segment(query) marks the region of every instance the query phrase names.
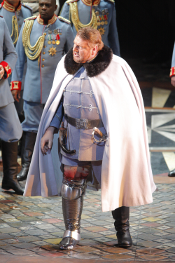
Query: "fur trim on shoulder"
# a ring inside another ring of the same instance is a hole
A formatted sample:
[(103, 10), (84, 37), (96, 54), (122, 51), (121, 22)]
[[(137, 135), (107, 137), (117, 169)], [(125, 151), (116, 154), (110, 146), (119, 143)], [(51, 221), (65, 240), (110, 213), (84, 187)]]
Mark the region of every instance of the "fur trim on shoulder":
[(76, 63), (73, 59), (73, 49), (70, 49), (65, 58), (65, 63), (64, 61), (66, 71), (73, 76), (83, 65), (86, 70), (89, 77), (93, 77), (98, 75), (104, 71), (109, 65), (112, 59), (113, 53), (111, 49), (109, 47), (105, 46), (104, 46), (102, 50), (99, 51), (97, 57), (96, 55), (95, 59), (88, 63)]

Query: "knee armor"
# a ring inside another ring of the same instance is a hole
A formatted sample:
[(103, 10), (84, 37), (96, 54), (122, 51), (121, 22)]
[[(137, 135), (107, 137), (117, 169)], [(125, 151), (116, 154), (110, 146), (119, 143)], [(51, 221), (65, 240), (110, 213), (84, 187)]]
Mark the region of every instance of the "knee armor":
[(70, 181), (64, 178), (62, 184), (61, 190), (61, 194), (64, 199), (71, 200), (75, 200), (79, 198), (80, 197), (85, 194), (86, 186), (86, 180), (84, 179), (78, 180), (80, 181), (72, 180)]

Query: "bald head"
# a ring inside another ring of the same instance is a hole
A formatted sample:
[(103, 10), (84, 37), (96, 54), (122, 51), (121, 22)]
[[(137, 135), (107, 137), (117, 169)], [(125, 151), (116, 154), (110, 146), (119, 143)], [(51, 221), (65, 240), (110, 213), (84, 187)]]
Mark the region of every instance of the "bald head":
[(56, 2), (56, 0), (39, 0), (39, 12), (41, 17), (44, 21), (45, 25), (46, 24), (48, 23), (48, 19), (49, 20), (53, 17), (54, 13), (54, 11), (55, 11), (57, 7)]

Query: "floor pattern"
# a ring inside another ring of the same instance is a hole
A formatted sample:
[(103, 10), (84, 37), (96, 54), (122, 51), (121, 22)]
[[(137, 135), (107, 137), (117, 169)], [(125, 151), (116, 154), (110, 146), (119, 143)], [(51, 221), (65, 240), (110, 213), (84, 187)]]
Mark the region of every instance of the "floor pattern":
[(85, 198), (84, 206), (81, 223), (81, 232), (82, 240), (75, 250), (67, 252), (58, 250), (58, 244), (64, 232), (64, 224), (62, 214), (61, 201), (61, 197), (40, 198), (38, 197), (25, 197), (10, 195), (5, 192), (0, 191), (0, 256), (2, 260), (13, 255), (15, 261), (15, 256), (27, 258), (31, 260), (26, 262), (41, 262), (40, 258), (50, 258), (50, 263), (54, 258), (61, 262), (65, 259), (77, 260), (76, 262), (97, 262), (111, 262), (146, 261), (168, 262), (175, 261), (175, 223), (175, 202), (174, 204), (175, 189), (174, 185), (168, 184), (159, 184), (157, 190), (154, 194), (154, 203), (140, 207), (131, 208), (130, 218), (131, 232), (133, 242), (133, 246), (129, 249), (125, 249), (117, 247), (117, 242), (113, 224), (113, 220), (110, 212), (101, 213), (101, 192), (87, 191)]
[[(142, 95), (143, 97), (145, 107), (162, 108), (174, 108), (175, 106), (175, 90), (172, 86), (168, 88), (160, 88), (156, 87), (148, 86), (144, 88), (141, 88)], [(166, 87), (166, 83), (165, 86)]]
[[(151, 88), (146, 90), (142, 90), (144, 101), (146, 108), (146, 115), (148, 134), (148, 138), (151, 156), (151, 161), (155, 182), (158, 183), (157, 188), (154, 194), (154, 203), (140, 207), (131, 208), (130, 218), (131, 232), (133, 242), (133, 246), (129, 249), (125, 249), (117, 247), (117, 241), (114, 229), (112, 216), (110, 212), (104, 213), (101, 212), (101, 192), (87, 191), (85, 198), (84, 206), (81, 223), (81, 232), (82, 240), (75, 250), (71, 251), (59, 251), (58, 246), (64, 231), (64, 225), (60, 197), (51, 197), (47, 198), (33, 197), (22, 197), (0, 190), (0, 262), (27, 262), (31, 263), (35, 262), (39, 263), (72, 262), (89, 262), (93, 263), (102, 262), (175, 262), (175, 205), (174, 201), (175, 191), (175, 178), (171, 178), (167, 177), (167, 173), (175, 167), (175, 110), (173, 110), (175, 103), (175, 93), (171, 90), (164, 90), (157, 88)], [(2, 172), (0, 172), (0, 181), (2, 178)]]
[(175, 108), (175, 91), (173, 90), (154, 87), (152, 88), (146, 88), (141, 90), (143, 96), (145, 108), (147, 126), (148, 134), (148, 139), (151, 158), (151, 162), (153, 174), (156, 175), (167, 173), (171, 170), (175, 168)]

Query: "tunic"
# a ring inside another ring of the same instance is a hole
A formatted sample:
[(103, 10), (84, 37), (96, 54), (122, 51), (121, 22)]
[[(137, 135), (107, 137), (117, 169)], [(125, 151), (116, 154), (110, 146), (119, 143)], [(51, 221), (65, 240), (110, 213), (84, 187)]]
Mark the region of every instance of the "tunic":
[[(92, 88), (89, 81), (86, 70), (82, 67), (75, 75), (74, 77), (65, 88), (63, 98), (63, 103), (64, 104), (60, 103), (59, 107), (50, 125), (55, 127), (59, 128), (62, 117), (62, 104), (64, 109), (64, 113), (70, 117), (80, 119), (85, 119), (92, 120), (101, 119), (97, 105)], [(76, 159), (80, 161), (93, 161), (102, 160), (103, 156), (104, 146), (104, 142), (96, 144), (92, 138), (92, 133), (93, 129), (78, 129), (70, 124), (64, 119), (64, 127), (67, 127), (67, 135), (68, 133), (67, 142), (67, 149), (72, 150), (76, 150), (76, 153), (72, 155), (68, 154), (61, 150), (61, 154), (70, 159)], [(99, 127), (103, 134), (106, 134), (104, 127)]]
[[(16, 10), (15, 7), (9, 3), (5, 0), (1, 3), (0, 8), (0, 16), (1, 14), (4, 18), (7, 24), (8, 28), (10, 32), (11, 37), (14, 44), (16, 46), (18, 38), (24, 19), (25, 19), (32, 16), (32, 10), (26, 5), (20, 2), (20, 3)], [(21, 97), (19, 104), (16, 100), (15, 103), (15, 105), (17, 110), (19, 114), (22, 114), (22, 110), (23, 104), (22, 99)], [(11, 75), (8, 79), (9, 85), (11, 81)], [(23, 83), (24, 85), (24, 80), (25, 76), (23, 76)], [(26, 73), (26, 66), (25, 64), (25, 70), (24, 70)], [(23, 87), (22, 85), (22, 89), (23, 91)]]
[[(44, 104), (48, 98), (52, 84), (56, 67), (62, 56), (72, 47), (73, 43), (73, 36), (71, 27), (69, 23), (70, 22), (66, 22), (60, 18), (58, 18), (54, 15), (52, 19), (49, 21), (48, 25), (44, 25), (42, 20), (40, 16), (31, 18), (35, 20), (34, 22), (30, 36), (30, 43), (33, 47), (37, 41), (39, 37), (43, 34), (45, 35), (44, 45), (41, 54), (39, 64), (38, 63), (38, 59), (31, 60), (26, 56), (22, 41), (22, 35), (24, 24), (20, 33), (16, 49), (18, 55), (18, 59), (14, 70), (12, 76), (12, 83), (20, 87), (22, 79), (25, 61), (27, 58), (27, 69), (25, 79), (23, 98), (26, 101), (30, 102), (34, 102)], [(55, 41), (55, 38), (58, 33), (60, 34), (59, 45), (52, 42)]]
[(0, 138), (5, 141), (14, 141), (19, 140), (22, 134), (22, 131), (18, 116), (17, 115), (14, 104), (14, 100), (12, 96), (8, 82), (8, 77), (10, 76), (11, 72), (15, 65), (17, 59), (17, 55), (10, 36), (8, 28), (4, 19), (1, 15), (0, 17), (0, 66), (1, 64), (4, 68), (5, 72), (4, 78), (0, 79)]
[(36, 17), (28, 18), (34, 21), (30, 35), (30, 42), (31, 46), (34, 46), (38, 39), (44, 34), (44, 43), (41, 52), (40, 56), (33, 60), (29, 59), (26, 55), (22, 40), (23, 29), (25, 22), (20, 33), (18, 42), (16, 48), (18, 54), (18, 58), (17, 63), (12, 75), (12, 87), (16, 89), (20, 89), (21, 83), (22, 81), (24, 65), (27, 58), (27, 69), (25, 79), (24, 90), (23, 95), (24, 103), (23, 110), (24, 108), (25, 119), (22, 125), (24, 131), (37, 132), (40, 119), (43, 111), (43, 107), (49, 95), (53, 80), (56, 67), (59, 61), (64, 54), (66, 52), (72, 47), (73, 43), (73, 35), (71, 27), (69, 22), (55, 15), (49, 20), (47, 25), (44, 25), (43, 19), (42, 20), (40, 16)]
[(7, 25), (3, 17), (1, 15), (0, 17), (0, 64), (5, 68), (6, 74), (6, 78), (1, 79), (0, 82), (0, 107), (2, 107), (14, 102), (14, 100), (10, 90), (8, 82), (8, 78), (11, 74), (12, 69), (15, 67), (15, 64), (17, 60), (17, 55), (11, 39)]

